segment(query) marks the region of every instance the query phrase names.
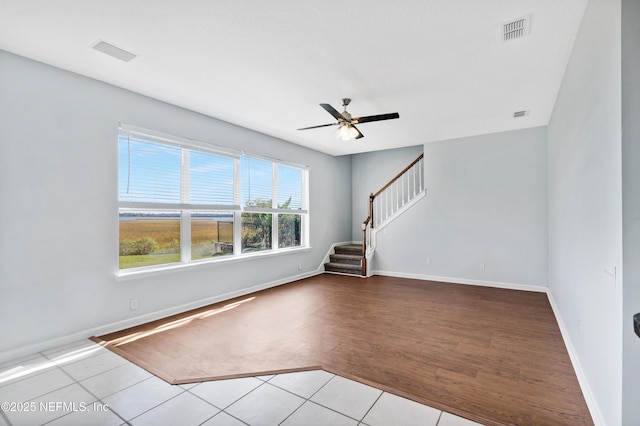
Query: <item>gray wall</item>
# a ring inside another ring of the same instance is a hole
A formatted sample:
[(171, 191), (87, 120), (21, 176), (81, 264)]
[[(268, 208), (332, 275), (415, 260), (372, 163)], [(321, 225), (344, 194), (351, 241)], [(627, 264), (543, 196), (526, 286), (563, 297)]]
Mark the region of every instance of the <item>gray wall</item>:
[[(351, 240), (351, 184), (351, 159), (332, 157), (24, 58), (0, 51), (0, 267), (0, 358), (13, 356), (72, 338), (86, 337), (86, 333), (138, 322), (176, 309), (273, 282), (282, 282), (315, 272), (332, 243)], [(209, 265), (124, 281), (115, 279), (118, 266), (117, 131), (119, 121), (130, 124), (310, 166), (311, 249), (274, 257)], [(139, 299), (139, 310), (129, 309), (130, 298)]]
[[(546, 159), (545, 127), (522, 130), (424, 144), (426, 197), (384, 228), (378, 234), (378, 244), (374, 259), (374, 269), (381, 273), (449, 281), (545, 287), (547, 282)], [(481, 271), (480, 264), (486, 265)]]
[(368, 205), (369, 195), (376, 192), (419, 156), (423, 151), (423, 145), (358, 154), (352, 155), (352, 192), (353, 198), (352, 205), (352, 237), (353, 241), (362, 241), (362, 230), (361, 225), (368, 215)]
[(640, 66), (640, 3), (636, 0), (622, 0), (622, 163), (623, 225), (623, 256), (624, 270), (623, 293), (623, 391), (622, 396), (623, 424), (632, 424), (640, 418), (640, 337), (636, 336), (632, 327), (632, 316), (640, 311), (640, 138)]
[(621, 21), (620, 0), (591, 0), (588, 4), (565, 74), (548, 129), (549, 209), (549, 288), (582, 369), (578, 374), (584, 376), (601, 412), (595, 414), (597, 422), (602, 420), (608, 425), (621, 425), (622, 353), (622, 221), (621, 164)]

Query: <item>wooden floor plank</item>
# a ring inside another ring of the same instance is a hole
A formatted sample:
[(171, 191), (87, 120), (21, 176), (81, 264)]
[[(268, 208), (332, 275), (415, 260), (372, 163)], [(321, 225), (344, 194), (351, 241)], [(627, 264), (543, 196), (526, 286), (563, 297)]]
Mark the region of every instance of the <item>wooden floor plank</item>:
[(178, 383), (283, 372), (322, 367), (327, 370), (489, 425), (561, 425), (593, 425), (547, 296), (539, 293), (377, 276), (365, 279), (338, 275), (320, 275), (98, 338), (110, 348), (169, 382)]

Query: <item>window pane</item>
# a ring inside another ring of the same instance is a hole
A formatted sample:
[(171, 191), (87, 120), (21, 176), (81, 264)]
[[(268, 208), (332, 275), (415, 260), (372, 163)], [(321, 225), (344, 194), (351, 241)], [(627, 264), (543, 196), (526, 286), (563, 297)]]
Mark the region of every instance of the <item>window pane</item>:
[(137, 139), (125, 136), (119, 136), (119, 201), (130, 201), (180, 203), (181, 171), (181, 152), (179, 148), (164, 144)]
[(233, 254), (233, 213), (204, 212), (191, 213), (191, 227), (192, 259), (202, 259)]
[(284, 165), (278, 165), (277, 173), (278, 194), (278, 208), (285, 208), (297, 210), (302, 209), (302, 170), (298, 168)]
[(242, 213), (242, 253), (249, 252), (267, 250), (271, 250), (272, 214), (260, 213)]
[(138, 211), (120, 211), (119, 215), (119, 261), (120, 269), (125, 269), (145, 266), (179, 262), (180, 258), (180, 212)]
[(195, 204), (207, 204), (232, 205), (234, 197), (233, 190), (233, 182), (234, 162), (233, 158), (225, 157), (209, 153), (198, 151), (191, 151), (189, 172), (190, 178), (190, 198), (189, 202)]
[(272, 162), (249, 157), (241, 157), (241, 202), (243, 206), (260, 207), (266, 207), (271, 208), (273, 196), (272, 189), (273, 175)]
[(301, 215), (291, 214), (280, 214), (278, 218), (278, 244), (280, 248), (301, 246)]

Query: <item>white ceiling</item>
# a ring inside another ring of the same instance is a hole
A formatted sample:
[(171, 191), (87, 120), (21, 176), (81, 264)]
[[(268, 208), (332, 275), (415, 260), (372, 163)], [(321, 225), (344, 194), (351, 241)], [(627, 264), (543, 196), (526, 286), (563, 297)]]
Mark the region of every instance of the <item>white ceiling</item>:
[[(348, 0), (0, 0), (0, 48), (323, 152), (339, 155), (415, 145), (433, 141), (545, 125), (549, 120), (587, 0)], [(341, 111), (340, 98), (353, 98), (349, 110), (355, 117), (399, 111), (400, 119), (359, 125), (366, 138), (344, 142), (333, 137), (335, 126), (298, 132), (297, 128), (334, 122), (333, 118), (317, 104), (329, 103)], [(501, 38), (501, 23), (531, 14), (531, 30), (529, 36), (504, 43)], [(123, 62), (89, 48), (100, 39), (139, 55), (129, 63)], [(513, 118), (513, 111), (530, 110), (525, 118)]]

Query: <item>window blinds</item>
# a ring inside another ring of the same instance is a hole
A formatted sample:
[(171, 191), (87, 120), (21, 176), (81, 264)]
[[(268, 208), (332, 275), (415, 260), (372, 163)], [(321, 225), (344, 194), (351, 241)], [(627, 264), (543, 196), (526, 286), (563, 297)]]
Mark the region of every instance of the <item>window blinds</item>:
[(299, 168), (292, 167), (280, 164), (277, 167), (278, 208), (283, 209), (302, 210), (302, 170)]
[(234, 158), (207, 152), (138, 138), (128, 135), (119, 135), (119, 170), (118, 189), (120, 202), (139, 203), (157, 203), (159, 207), (167, 208), (174, 204), (178, 208), (199, 208), (232, 209), (239, 210), (239, 206), (233, 205), (234, 197)]
[(181, 203), (181, 149), (176, 147), (125, 136), (119, 136), (119, 201), (166, 203)]

